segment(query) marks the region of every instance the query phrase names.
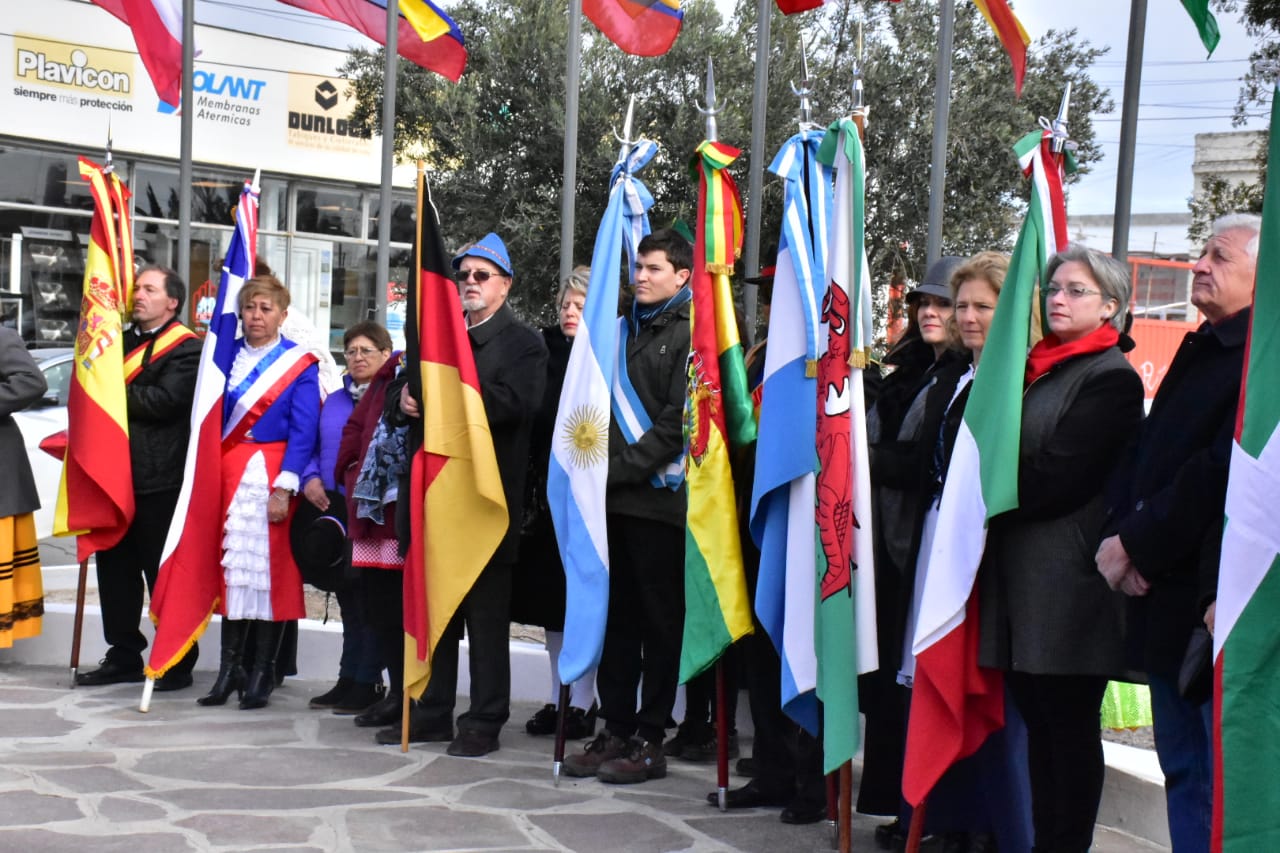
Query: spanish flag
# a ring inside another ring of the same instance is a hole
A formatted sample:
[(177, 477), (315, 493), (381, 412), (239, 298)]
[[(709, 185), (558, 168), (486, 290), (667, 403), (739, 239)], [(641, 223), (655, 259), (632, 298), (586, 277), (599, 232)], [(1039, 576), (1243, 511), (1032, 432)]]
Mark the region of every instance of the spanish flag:
[(404, 572), (405, 690), (418, 699), (429, 683), (431, 656), (448, 623), (501, 542), (508, 528), (508, 512), (457, 288), (449, 277), (436, 214), (420, 169), (418, 180), (418, 238), (416, 265), (418, 273), (409, 294), (406, 361), (409, 370), (418, 372), (417, 380), (411, 375), (410, 386), (422, 404), (423, 441), (412, 460), (410, 500), (411, 541)]
[(735, 148), (709, 140), (700, 145), (694, 162), (701, 170), (692, 280), (692, 348), (686, 405), (686, 477), (688, 500), (686, 528), (685, 577), (686, 608), (679, 680), (685, 682), (714, 663), (728, 645), (753, 630), (743, 569), (735, 493), (729, 455), (729, 444), (742, 445), (755, 441), (756, 428), (729, 280), (742, 234), (741, 203), (734, 183), (724, 169), (740, 154)]
[(125, 534), (134, 517), (134, 502), (128, 433), (124, 365), (123, 316), (129, 312), (133, 282), (133, 255), (127, 211), (128, 192), (117, 175), (81, 157), (80, 175), (89, 185), (94, 202), (72, 379), (68, 399), (67, 448), (55, 511), (54, 534), (78, 536), (77, 557), (82, 561), (92, 554), (115, 546)]
[(1020, 95), (1025, 75), (1027, 51), (1030, 43), (1030, 38), (1021, 23), (1005, 0), (974, 0), (975, 4), (982, 13), (1009, 55), (1013, 68), (1016, 95)]

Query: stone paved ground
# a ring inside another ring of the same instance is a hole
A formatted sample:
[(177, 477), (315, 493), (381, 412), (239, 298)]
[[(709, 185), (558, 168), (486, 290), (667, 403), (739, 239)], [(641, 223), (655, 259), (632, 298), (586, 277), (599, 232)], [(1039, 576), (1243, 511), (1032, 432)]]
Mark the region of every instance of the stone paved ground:
[[(631, 787), (606, 786), (593, 780), (565, 780), (557, 789), (550, 778), (550, 740), (527, 737), (519, 724), (533, 708), (519, 705), (502, 737), (502, 750), (482, 759), (454, 759), (444, 754), (444, 744), (413, 745), (409, 753), (373, 744), (370, 730), (355, 728), (348, 719), (306, 709), (306, 698), (328, 685), (292, 681), (274, 695), (269, 709), (244, 713), (233, 707), (202, 709), (194, 703), (213, 675), (197, 671), (197, 689), (156, 695), (149, 715), (137, 712), (140, 685), (68, 689), (68, 672), (61, 668), (0, 664), (0, 850), (53, 852), (289, 851), (598, 851), (648, 853), (659, 851), (829, 851), (829, 834), (823, 826), (792, 827), (781, 824), (774, 809), (721, 814), (702, 801), (714, 783), (714, 768), (672, 761), (669, 778)], [(1094, 850), (1104, 853), (1160, 849), (1119, 833), (1100, 829)], [(855, 817), (854, 850), (872, 850), (874, 819)]]

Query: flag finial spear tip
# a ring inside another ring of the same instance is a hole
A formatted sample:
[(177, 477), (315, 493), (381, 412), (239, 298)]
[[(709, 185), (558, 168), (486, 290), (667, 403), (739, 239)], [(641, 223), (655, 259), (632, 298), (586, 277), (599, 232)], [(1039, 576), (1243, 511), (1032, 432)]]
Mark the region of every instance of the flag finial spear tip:
[(707, 63), (707, 70), (705, 92), (705, 106), (698, 107), (699, 112), (706, 117), (706, 138), (710, 141), (717, 141), (718, 135), (716, 117), (722, 110), (723, 105), (717, 102), (716, 97), (713, 64), (712, 59), (708, 56)]
[(255, 193), (259, 192), (260, 180), (260, 169), (255, 169), (255, 170), (251, 185), (251, 190)]
[(113, 163), (112, 146), (112, 140), (111, 119), (108, 115), (108, 131), (105, 152), (103, 173), (108, 174), (112, 173), (114, 169)]
[(858, 26), (857, 44), (852, 77), (852, 109), (854, 113), (865, 108), (865, 98), (863, 78), (863, 24), (859, 21)]
[(618, 157), (619, 162), (625, 161), (631, 149), (639, 140), (633, 137), (633, 126), (635, 99), (636, 95), (632, 94), (629, 99), (627, 111), (625, 116), (622, 135), (619, 135), (615, 130), (614, 135), (621, 145)]
[(1052, 147), (1053, 152), (1060, 154), (1067, 148), (1069, 140), (1068, 121), (1072, 83), (1068, 81), (1062, 98), (1057, 116), (1052, 125), (1053, 138)]
[(791, 83), (791, 90), (800, 100), (798, 119), (799, 124), (802, 131), (813, 125), (812, 112), (812, 104), (810, 97), (813, 91), (811, 79), (807, 63), (807, 57), (803, 41), (801, 41), (801, 80), (798, 87), (795, 83)]

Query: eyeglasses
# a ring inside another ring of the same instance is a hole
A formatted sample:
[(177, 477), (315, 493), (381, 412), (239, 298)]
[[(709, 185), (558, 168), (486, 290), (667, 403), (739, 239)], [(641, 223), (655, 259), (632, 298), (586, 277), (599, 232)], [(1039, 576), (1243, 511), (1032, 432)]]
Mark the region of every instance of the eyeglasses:
[(474, 269), (467, 271), (459, 271), (455, 274), (455, 278), (458, 283), (466, 283), (469, 278), (473, 278), (478, 283), (482, 284), (488, 281), (492, 277), (506, 277), (506, 273), (492, 273), (486, 270), (480, 269)]
[(380, 351), (378, 349), (369, 347), (352, 347), (344, 351), (345, 356), (349, 361), (358, 357), (368, 358)]
[(1045, 289), (1046, 298), (1051, 298), (1060, 294), (1065, 294), (1070, 300), (1078, 300), (1083, 298), (1088, 295), (1100, 294), (1100, 291), (1081, 287), (1073, 285), (1065, 287), (1056, 284), (1052, 284)]

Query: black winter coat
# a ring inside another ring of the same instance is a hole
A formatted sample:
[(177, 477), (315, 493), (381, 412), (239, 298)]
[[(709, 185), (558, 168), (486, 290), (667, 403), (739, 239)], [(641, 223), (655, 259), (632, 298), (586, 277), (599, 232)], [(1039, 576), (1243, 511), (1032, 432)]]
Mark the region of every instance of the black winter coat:
[(124, 349), (128, 354), (150, 338), (141, 371), (127, 387), (127, 412), (134, 493), (140, 495), (180, 489), (183, 479), (190, 428), (190, 419), (202, 346), (199, 339), (188, 339), (153, 362), (150, 349), (159, 333), (178, 322), (176, 318), (158, 329), (155, 335), (147, 336), (132, 327), (124, 333)]
[(653, 487), (649, 478), (678, 457), (683, 449), (683, 411), (686, 392), (686, 366), (690, 350), (690, 304), (686, 303), (654, 318), (628, 340), (627, 355), (628, 374), (639, 398), (652, 422), (652, 427), (634, 444), (628, 444), (613, 417), (610, 426), (608, 483), (606, 501), (608, 513), (652, 520), (684, 528), (687, 498), (684, 484), (676, 491)]
[(1117, 533), (1136, 568), (1152, 584), (1149, 594), (1129, 600), (1129, 645), (1132, 665), (1166, 676), (1176, 676), (1193, 627), (1202, 623), (1203, 610), (1216, 585), (1228, 469), (1251, 309), (1246, 309), (1214, 326), (1207, 323), (1186, 335), (1159, 388), (1148, 417), (1108, 488), (1108, 518), (1103, 536)]

